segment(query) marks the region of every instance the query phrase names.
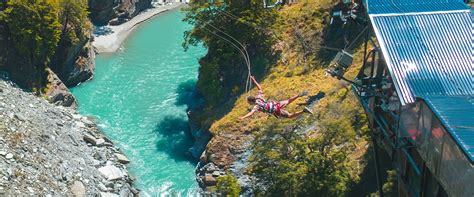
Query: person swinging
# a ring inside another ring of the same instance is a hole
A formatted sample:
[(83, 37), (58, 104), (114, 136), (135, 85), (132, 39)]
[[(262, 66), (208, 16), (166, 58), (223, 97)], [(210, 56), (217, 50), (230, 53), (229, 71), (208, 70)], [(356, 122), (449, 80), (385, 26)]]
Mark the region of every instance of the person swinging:
[(253, 75), (249, 79), (255, 84), (258, 89), (258, 93), (256, 97), (252, 96), (247, 96), (247, 100), (249, 104), (254, 105), (251, 111), (247, 114), (239, 118), (244, 119), (253, 115), (255, 112), (259, 111), (274, 115), (278, 118), (280, 117), (287, 118), (294, 118), (299, 116), (306, 112), (312, 114), (313, 112), (307, 107), (304, 108), (304, 110), (295, 113), (291, 113), (285, 110), (284, 108), (295, 100), (300, 97), (306, 96), (307, 92), (305, 91), (286, 100), (280, 101), (269, 101), (265, 100), (262, 87), (256, 80)]

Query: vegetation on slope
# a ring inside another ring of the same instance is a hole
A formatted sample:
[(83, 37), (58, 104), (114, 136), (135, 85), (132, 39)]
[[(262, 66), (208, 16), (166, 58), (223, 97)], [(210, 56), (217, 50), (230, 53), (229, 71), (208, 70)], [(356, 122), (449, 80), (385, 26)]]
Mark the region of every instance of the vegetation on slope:
[[(262, 83), (265, 92), (268, 97), (278, 100), (305, 90), (310, 90), (311, 95), (321, 91), (325, 92), (326, 96), (314, 109), (315, 115), (311, 116), (307, 115), (297, 120), (282, 120), (263, 114), (259, 114), (248, 120), (241, 121), (237, 118), (247, 112), (246, 96), (256, 94), (255, 90), (240, 97), (232, 111), (212, 125), (211, 130), (215, 136), (208, 148), (209, 152), (222, 152), (223, 144), (227, 144), (228, 148), (240, 146), (245, 140), (248, 133), (253, 133), (255, 137), (252, 148), (251, 166), (248, 173), (254, 174), (265, 187), (263, 194), (271, 195), (284, 193), (289, 196), (315, 194), (340, 195), (349, 190), (351, 185), (357, 183), (364, 164), (361, 160), (366, 151), (366, 146), (368, 142), (366, 134), (367, 130), (364, 114), (357, 101), (347, 84), (325, 76), (323, 70), (315, 69), (305, 74), (295, 76), (287, 73), (300, 72), (305, 68), (296, 68), (292, 69), (286, 66), (280, 65), (273, 68), (271, 74)], [(215, 162), (228, 163), (226, 155), (219, 154), (209, 160)], [(224, 137), (230, 135), (241, 136), (241, 140), (231, 140)], [(294, 111), (302, 108), (295, 105), (290, 105), (289, 110)], [(355, 68), (348, 75), (354, 75)]]
[(90, 20), (89, 22), (87, 7), (88, 9), (87, 0), (60, 0), (60, 7), (61, 7), (58, 19), (61, 25), (61, 30), (60, 39), (51, 62), (50, 67), (57, 72), (61, 69), (61, 64), (65, 62), (67, 57), (67, 50), (69, 47), (77, 45), (81, 42), (86, 41), (90, 33), (92, 26)]
[[(201, 118), (211, 124), (210, 129), (214, 136), (207, 148), (205, 160), (226, 168), (235, 160), (234, 154), (242, 148), (248, 148), (244, 144), (253, 138), (251, 162), (247, 172), (257, 177), (258, 181), (256, 193), (264, 195), (282, 195), (288, 196), (307, 195), (340, 196), (350, 191), (352, 186), (358, 183), (363, 169), (366, 164), (363, 158), (367, 151), (368, 145), (366, 119), (363, 111), (352, 93), (348, 84), (326, 76), (324, 70), (328, 65), (329, 59), (335, 56), (334, 52), (321, 51), (320, 46), (325, 45), (342, 48), (343, 42), (341, 30), (336, 27), (329, 28), (329, 15), (336, 1), (324, 0), (307, 0), (291, 6), (286, 6), (280, 10), (259, 10), (263, 13), (270, 12), (265, 19), (274, 23), (265, 27), (268, 31), (261, 37), (251, 37), (254, 31), (258, 32), (261, 28), (253, 27), (248, 31), (248, 25), (240, 22), (227, 26), (223, 24), (216, 25), (224, 31), (236, 31), (235, 25), (244, 26), (247, 30), (237, 34), (239, 39), (246, 39), (245, 43), (258, 43), (262, 41), (273, 43), (270, 54), (275, 54), (278, 61), (256, 66), (267, 69), (259, 77), (266, 96), (272, 100), (282, 100), (308, 89), (311, 96), (321, 91), (327, 94), (314, 109), (315, 115), (311, 116), (305, 115), (301, 118), (290, 120), (279, 119), (262, 113), (244, 121), (237, 119), (248, 112), (250, 106), (246, 102), (246, 96), (257, 94), (255, 89), (236, 98), (231, 110), (216, 121), (206, 111), (216, 111), (223, 110), (210, 103)], [(208, 82), (209, 72), (214, 72), (215, 78), (220, 76), (218, 72), (232, 72), (231, 68), (218, 64), (236, 59), (240, 56), (223, 41), (210, 35), (192, 37), (192, 43), (201, 41), (209, 48), (214, 67), (206, 69), (208, 62), (201, 64), (199, 88), (205, 96), (216, 94), (205, 89), (214, 90)], [(345, 75), (349, 78), (354, 78), (362, 60), (362, 48), (358, 47), (354, 66)], [(217, 17), (210, 15), (205, 21), (195, 16), (193, 24), (214, 22)], [(301, 110), (302, 107), (294, 104), (287, 107), (289, 111)], [(245, 22), (264, 20), (258, 17), (239, 19)], [(350, 27), (351, 35), (361, 31), (359, 26)], [(245, 9), (236, 11), (223, 7), (236, 15), (241, 14)], [(212, 53), (230, 50), (225, 53), (214, 54)], [(307, 98), (302, 98), (295, 102), (303, 102)], [(194, 14), (195, 10), (191, 8), (188, 12)], [(198, 27), (191, 32), (202, 31)], [(210, 58), (208, 53), (204, 60)], [(355, 35), (348, 38), (353, 40)], [(217, 102), (211, 99), (211, 103)]]
[(208, 191), (213, 191), (217, 193), (221, 196), (232, 197), (238, 197), (240, 193), (241, 190), (236, 178), (232, 175), (230, 174), (226, 174), (228, 175), (221, 176), (217, 178), (217, 185), (208, 189)]
[(77, 1), (73, 0), (12, 0), (10, 1), (0, 1), (0, 35), (4, 41), (0, 47), (5, 52), (1, 55), (2, 59), (6, 59), (4, 65), (0, 65), (0, 68), (9, 72), (12, 78), (20, 85), (25, 88), (40, 92), (45, 85), (46, 77), (45, 70), (56, 51), (61, 50), (59, 44), (69, 40), (71, 44), (80, 39), (86, 29), (91, 29), (87, 17), (87, 0), (81, 0)]

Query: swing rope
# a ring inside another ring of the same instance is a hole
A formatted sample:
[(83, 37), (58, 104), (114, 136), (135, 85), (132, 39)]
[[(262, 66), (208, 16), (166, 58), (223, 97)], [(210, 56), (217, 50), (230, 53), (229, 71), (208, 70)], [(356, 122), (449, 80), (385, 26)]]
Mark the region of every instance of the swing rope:
[[(250, 61), (246, 58), (248, 57), (246, 51), (245, 52), (238, 46), (234, 43), (228, 39), (211, 30), (209, 30), (211, 29), (204, 27), (208, 25), (214, 29), (218, 30), (220, 32), (224, 32), (214, 26), (210, 25), (209, 22), (208, 22), (201, 26), (201, 28), (202, 28), (215, 36), (216, 36), (230, 44), (243, 56), (246, 63), (247, 64), (248, 74), (246, 81), (245, 93), (246, 92), (248, 92), (250, 90), (251, 86), (250, 78), (251, 74), (251, 68)], [(231, 36), (229, 35), (227, 34), (227, 36)]]
[[(247, 50), (246, 49), (245, 45), (240, 42), (234, 37), (230, 35), (224, 31), (216, 27), (208, 22), (206, 25), (208, 25), (214, 29), (222, 33), (233, 40), (235, 42), (239, 45), (240, 45), (241, 49), (238, 47), (236, 47), (234, 43), (232, 43), (242, 54), (243, 55), (246, 62), (247, 67), (248, 71), (248, 75), (246, 81), (246, 86), (245, 91), (248, 92), (251, 88), (251, 83), (250, 79), (251, 73), (251, 64), (249, 55)], [(231, 43), (230, 41), (226, 39), (227, 42)], [(220, 37), (222, 38), (221, 35)]]

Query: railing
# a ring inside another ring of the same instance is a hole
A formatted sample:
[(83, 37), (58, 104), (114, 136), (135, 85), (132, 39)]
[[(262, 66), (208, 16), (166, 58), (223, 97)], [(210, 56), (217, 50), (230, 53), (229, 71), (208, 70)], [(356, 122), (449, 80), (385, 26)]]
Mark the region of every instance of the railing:
[[(377, 126), (373, 126), (379, 130), (380, 130), (381, 135), (379, 140), (385, 144), (386, 144), (390, 147), (386, 147), (386, 151), (390, 155), (392, 150), (396, 150), (396, 155), (391, 155), (392, 159), (402, 156), (404, 161), (408, 163), (409, 168), (412, 173), (410, 174), (408, 179), (412, 179), (412, 176), (416, 177), (421, 180), (422, 170), (422, 166), (419, 166), (410, 153), (409, 149), (414, 147), (405, 145), (408, 144), (402, 139), (404, 138), (399, 138), (400, 134), (397, 134), (398, 130), (399, 116), (394, 113), (390, 111), (385, 112), (384, 115), (379, 114), (383, 111), (379, 106), (374, 106), (375, 112), (371, 107), (369, 103), (369, 99), (374, 97), (366, 96), (362, 95), (363, 92), (358, 89), (354, 84), (351, 88), (358, 98), (367, 115), (372, 120), (374, 120), (370, 123)], [(417, 185), (411, 182), (407, 182), (401, 179), (401, 184), (402, 190), (406, 192), (411, 196), (419, 196), (420, 185)], [(407, 168), (402, 168), (400, 162), (402, 161), (398, 161), (397, 168), (400, 173)], [(390, 119), (386, 119), (387, 116)]]

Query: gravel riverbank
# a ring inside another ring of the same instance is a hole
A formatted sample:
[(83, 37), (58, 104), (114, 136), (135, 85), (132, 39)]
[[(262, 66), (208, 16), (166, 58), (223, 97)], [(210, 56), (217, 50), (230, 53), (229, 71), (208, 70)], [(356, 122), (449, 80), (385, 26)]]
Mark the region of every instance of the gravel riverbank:
[(0, 196), (7, 195), (73, 196), (135, 196), (139, 191), (132, 186), (133, 178), (129, 176), (126, 167), (128, 160), (113, 143), (100, 133), (95, 124), (93, 118), (82, 116), (70, 109), (48, 103), (46, 100), (37, 97), (18, 88), (11, 82), (0, 79)]

